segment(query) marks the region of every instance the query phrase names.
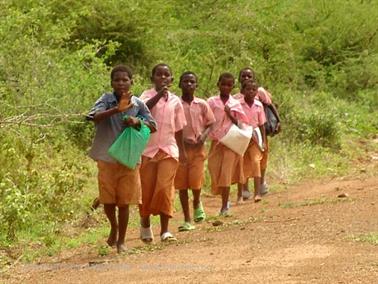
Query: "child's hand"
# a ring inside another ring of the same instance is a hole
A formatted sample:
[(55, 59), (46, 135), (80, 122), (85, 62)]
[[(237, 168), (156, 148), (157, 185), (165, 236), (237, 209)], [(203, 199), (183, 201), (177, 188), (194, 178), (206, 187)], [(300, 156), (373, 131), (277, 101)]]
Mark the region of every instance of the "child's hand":
[(185, 150), (183, 151), (179, 151), (179, 163), (182, 164), (186, 164), (187, 162), (187, 154)]
[(133, 127), (135, 128), (140, 126), (140, 120), (138, 118), (131, 116), (129, 116), (125, 121), (124, 119), (124, 124), (128, 127)]
[(159, 97), (164, 97), (165, 100), (169, 99), (168, 98), (169, 85), (165, 85), (167, 86), (163, 86), (158, 92)]
[(266, 146), (264, 142), (263, 142), (261, 147), (261, 151), (264, 152), (266, 150)]
[(224, 110), (228, 116), (233, 116), (231, 114), (231, 110), (229, 106), (227, 104), (224, 108)]
[(190, 139), (185, 138), (183, 139), (185, 144), (195, 145), (197, 143), (195, 142)]
[(131, 97), (131, 93), (129, 92), (130, 93), (125, 93), (121, 95), (120, 101), (118, 105), (118, 112), (123, 112), (129, 109), (133, 106), (133, 102), (132, 104), (130, 98)]
[(201, 145), (204, 144), (205, 141), (207, 137), (206, 133), (204, 133), (200, 135), (197, 139), (197, 145)]

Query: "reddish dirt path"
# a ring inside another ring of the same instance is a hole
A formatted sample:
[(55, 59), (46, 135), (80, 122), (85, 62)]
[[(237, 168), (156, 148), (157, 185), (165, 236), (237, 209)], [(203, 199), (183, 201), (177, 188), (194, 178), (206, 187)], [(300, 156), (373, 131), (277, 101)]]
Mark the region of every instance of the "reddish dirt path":
[[(378, 245), (354, 241), (352, 237), (374, 232), (378, 235), (378, 177), (359, 176), (358, 178), (342, 178), (293, 186), (284, 191), (268, 194), (259, 205), (249, 201), (241, 205), (232, 207), (233, 217), (220, 219), (224, 225), (214, 227), (211, 220), (198, 226), (196, 231), (185, 233), (176, 233), (179, 239), (178, 243), (165, 245), (157, 241), (153, 247), (146, 247), (136, 238), (137, 230), (130, 230), (127, 243), (130, 248), (138, 247), (138, 253), (121, 256), (112, 253), (104, 257), (97, 256), (93, 248), (81, 248), (68, 257), (61, 258), (58, 262), (15, 266), (4, 281), (10, 283), (146, 283), (185, 282), (218, 283), (222, 282), (241, 283), (378, 283)], [(203, 199), (209, 215), (215, 216), (220, 203), (219, 199), (210, 196)], [(176, 220), (171, 224), (176, 228), (181, 216), (177, 213)], [(349, 197), (343, 198), (336, 197), (341, 193), (347, 193)]]

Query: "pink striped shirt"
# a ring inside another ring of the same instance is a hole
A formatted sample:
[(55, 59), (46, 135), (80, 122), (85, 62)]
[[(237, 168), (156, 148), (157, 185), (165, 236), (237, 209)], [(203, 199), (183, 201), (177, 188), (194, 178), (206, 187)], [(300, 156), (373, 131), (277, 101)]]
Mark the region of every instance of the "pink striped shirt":
[[(176, 132), (182, 130), (186, 123), (184, 110), (179, 97), (170, 92), (169, 91), (167, 102), (163, 97), (158, 101), (154, 107), (150, 110), (153, 117), (157, 123), (157, 131), (151, 134), (151, 136), (146, 148), (143, 153), (144, 156), (152, 158), (157, 154), (160, 149), (167, 153), (171, 157), (178, 159), (179, 155), (178, 147), (176, 142), (175, 135)], [(157, 94), (156, 90), (153, 88), (143, 92), (139, 98), (146, 102)]]
[(224, 110), (225, 105), (230, 106), (231, 113), (238, 121), (248, 123), (248, 118), (247, 118), (239, 101), (230, 96), (227, 102), (224, 105), (219, 95), (218, 96), (214, 96), (208, 99), (208, 103), (210, 107), (214, 114), (215, 121), (209, 134), (209, 138), (217, 141), (221, 139), (228, 131), (232, 125), (232, 122)]
[(193, 101), (189, 104), (181, 99), (184, 110), (187, 123), (183, 130), (183, 134), (185, 139), (196, 143), (198, 138), (209, 125), (215, 123), (215, 118), (213, 113), (207, 102), (205, 100), (195, 97), (194, 97)]

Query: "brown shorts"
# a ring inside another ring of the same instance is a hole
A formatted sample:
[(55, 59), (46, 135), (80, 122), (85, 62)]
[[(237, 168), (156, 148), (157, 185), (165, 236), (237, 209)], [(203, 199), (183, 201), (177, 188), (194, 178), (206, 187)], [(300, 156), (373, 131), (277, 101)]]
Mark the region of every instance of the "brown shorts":
[(222, 194), (218, 187), (228, 187), (235, 183), (244, 183), (244, 179), (242, 163), (242, 158), (244, 158), (222, 144), (218, 142), (212, 141), (211, 147), (209, 153), (208, 164), (208, 168), (210, 173), (211, 181), (211, 189), (213, 194)]
[(266, 138), (265, 150), (262, 155), (262, 159), (260, 163), (261, 170), (266, 170), (268, 162), (268, 158), (269, 148), (268, 139)]
[(162, 213), (171, 217), (173, 216), (173, 205), (175, 193), (174, 184), (174, 179), (178, 165), (178, 161), (170, 156), (166, 153), (160, 150), (153, 158), (142, 156), (142, 164), (140, 170), (141, 174), (142, 194), (142, 204), (139, 208), (141, 217), (147, 217), (151, 215), (157, 215)]
[(262, 152), (254, 141), (252, 141), (249, 145), (243, 157), (243, 166), (244, 176), (245, 178), (256, 177), (261, 177), (261, 169), (260, 164), (262, 160), (263, 156), (263, 152)]
[(187, 164), (179, 164), (176, 175), (175, 180), (175, 188), (179, 190), (192, 189), (196, 190), (201, 189), (204, 179), (204, 165), (206, 158), (205, 145), (200, 146), (186, 146), (187, 160)]
[(139, 165), (137, 165), (136, 169), (131, 169), (119, 163), (111, 163), (103, 161), (97, 161), (98, 171), (99, 199), (102, 204), (115, 204), (118, 206), (123, 206), (129, 204), (141, 204), (141, 187), (139, 171)]

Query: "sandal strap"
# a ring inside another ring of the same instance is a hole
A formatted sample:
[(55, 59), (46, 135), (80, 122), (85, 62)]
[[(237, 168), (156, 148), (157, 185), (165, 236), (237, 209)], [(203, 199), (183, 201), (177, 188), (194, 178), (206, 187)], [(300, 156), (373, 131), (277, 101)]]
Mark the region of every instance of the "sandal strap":
[(167, 241), (171, 240), (173, 241), (177, 239), (169, 232), (166, 232), (161, 235), (161, 240), (163, 241)]

